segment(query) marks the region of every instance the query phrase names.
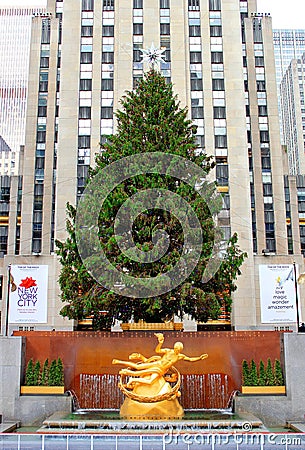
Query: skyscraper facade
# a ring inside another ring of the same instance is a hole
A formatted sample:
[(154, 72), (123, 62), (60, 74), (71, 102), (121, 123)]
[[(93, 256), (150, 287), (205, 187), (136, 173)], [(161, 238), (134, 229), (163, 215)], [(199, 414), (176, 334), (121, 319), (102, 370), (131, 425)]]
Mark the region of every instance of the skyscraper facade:
[(281, 82), (280, 89), (280, 93), (283, 130), (283, 135), (288, 157), (289, 173), (293, 175), (305, 174), (305, 157), (304, 153), (305, 149), (305, 100), (304, 96), (305, 80), (305, 53), (298, 58), (291, 61)]
[(276, 79), (278, 90), (278, 105), (280, 113), (280, 120), (282, 143), (285, 144), (284, 134), (282, 122), (282, 117), (280, 97), (280, 86), (283, 78), (292, 60), (300, 57), (305, 50), (305, 29), (273, 29), (273, 38), (275, 58), (276, 74)]
[[(73, 325), (57, 315), (61, 306), (57, 282), (60, 267), (54, 252), (54, 239), (65, 240), (66, 201), (75, 205), (83, 192), (88, 171), (100, 149), (100, 143), (116, 130), (114, 113), (124, 92), (134, 88), (138, 80), (149, 67), (141, 59), (141, 50), (150, 48), (152, 44), (164, 50), (165, 57), (159, 68), (162, 74), (171, 81), (182, 105), (188, 107), (190, 117), (197, 126), (197, 140), (200, 150), (214, 156), (216, 162), (215, 179), (224, 198), (224, 207), (218, 219), (226, 237), (237, 231), (240, 248), (248, 254), (238, 281), (231, 317), (232, 326), (236, 329), (274, 329), (273, 325), (262, 323), (260, 301), (259, 266), (265, 264), (285, 264), (293, 262), (302, 263), (299, 240), (289, 247), (289, 231), (287, 227), (283, 159), (280, 140), (276, 79), (271, 17), (256, 13), (256, 0), (120, 0), (119, 4), (114, 0), (48, 0), (48, 15), (33, 18), (26, 134), (23, 165), (21, 222), (18, 231), (9, 229), (9, 244), (3, 267), (12, 264), (46, 264), (49, 268), (48, 303), (48, 325), (36, 324), (36, 328), (70, 329)], [(18, 253), (13, 242), (18, 238)]]
[(1, 62), (0, 67), (0, 136), (7, 145), (5, 146), (0, 144), (0, 173), (4, 175), (12, 175), (17, 174), (20, 145), (24, 145), (25, 137), (25, 124), (26, 108), (27, 90), (29, 66), (31, 30), (32, 19), (33, 15), (42, 13), (43, 9), (29, 8), (0, 8), (0, 58)]

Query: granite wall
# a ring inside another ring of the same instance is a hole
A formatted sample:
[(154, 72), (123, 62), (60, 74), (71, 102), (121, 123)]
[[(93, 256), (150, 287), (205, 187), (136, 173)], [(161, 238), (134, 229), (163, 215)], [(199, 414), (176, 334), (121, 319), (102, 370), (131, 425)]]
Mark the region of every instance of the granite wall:
[(286, 425), (286, 422), (304, 420), (305, 408), (305, 333), (283, 333), (284, 359), (284, 367), (286, 387), (286, 395), (282, 396), (266, 396), (238, 395), (235, 399), (235, 412), (249, 412), (260, 418), (266, 426)]

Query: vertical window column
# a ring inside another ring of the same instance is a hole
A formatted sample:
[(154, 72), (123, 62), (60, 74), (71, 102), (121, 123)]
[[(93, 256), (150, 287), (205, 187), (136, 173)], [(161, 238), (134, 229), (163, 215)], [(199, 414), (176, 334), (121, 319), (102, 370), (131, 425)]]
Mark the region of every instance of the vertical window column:
[(204, 111), (202, 69), (202, 54), (201, 31), (200, 15), (199, 6), (199, 2), (189, 1), (188, 14), (189, 38), (190, 66), (190, 76), (191, 98), (191, 117), (197, 127), (197, 143), (200, 151), (204, 151), (205, 146), (204, 133)]
[(133, 88), (136, 88), (138, 82), (143, 76), (143, 69), (142, 56), (141, 49), (143, 49), (143, 0), (133, 0)]
[(33, 209), (32, 242), (32, 253), (41, 253), (42, 247), (42, 228), (43, 206), (44, 184), (45, 159), (46, 141), (47, 106), (48, 98), (49, 59), (50, 55), (50, 19), (42, 19), (42, 26), (41, 42), (40, 55), (40, 62), (39, 85), (37, 118), (36, 141), (35, 166), (34, 194)]
[(160, 25), (160, 48), (166, 51), (164, 53), (164, 58), (165, 62), (161, 61), (160, 65), (161, 73), (165, 78), (167, 82), (171, 82), (171, 63), (170, 40), (170, 0), (160, 0), (160, 19), (159, 17)]
[[(102, 76), (101, 95), (101, 123), (100, 127), (101, 141), (102, 143), (106, 141), (108, 135), (113, 134), (113, 111), (114, 89), (114, 17), (115, 19), (114, 4), (106, 4), (105, 0), (104, 1), (103, 5), (102, 24), (102, 63), (101, 72)], [(85, 148), (84, 151), (83, 158), (89, 157), (88, 156)]]
[(261, 22), (260, 18), (253, 18), (253, 30), (254, 52), (255, 64), (256, 84), (258, 107), (258, 112), (260, 143), (261, 162), (262, 172), (263, 194), (264, 205), (265, 235), (266, 249), (272, 252), (276, 252), (275, 230), (274, 207), (273, 200), (272, 177), (272, 172), (270, 152), (270, 147), (269, 126), (267, 104), (266, 83), (265, 76), (264, 57)]
[[(80, 72), (79, 99), (78, 130), (78, 153), (77, 176), (77, 199), (78, 201), (84, 190), (85, 184), (85, 180), (87, 176), (90, 162), (91, 122), (92, 92), (92, 62), (93, 40), (93, 21), (94, 13), (93, 11), (94, 5), (93, 1), (90, 2), (82, 0), (82, 7), (81, 19)], [(88, 147), (84, 147), (84, 145), (88, 145)], [(86, 158), (84, 157), (84, 153), (86, 154)]]
[(11, 186), (11, 178), (6, 175), (0, 177), (0, 258), (7, 254), (8, 238), (8, 225), (10, 200)]

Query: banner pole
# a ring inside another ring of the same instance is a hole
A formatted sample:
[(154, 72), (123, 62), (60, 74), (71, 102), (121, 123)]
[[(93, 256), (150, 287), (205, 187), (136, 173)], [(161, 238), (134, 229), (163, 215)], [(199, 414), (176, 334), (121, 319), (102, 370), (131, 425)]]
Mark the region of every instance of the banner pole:
[(299, 309), (298, 292), (297, 284), (296, 271), (296, 266), (295, 262), (293, 262), (294, 274), (295, 292), (296, 311), (297, 331), (298, 333), (299, 329), (299, 325), (300, 327), (299, 318)]
[(9, 263), (8, 268), (7, 278), (8, 276), (7, 282), (7, 286), (6, 305), (6, 315), (5, 332), (5, 336), (8, 336), (9, 318), (9, 310), (10, 292), (10, 288), (11, 270), (11, 266)]

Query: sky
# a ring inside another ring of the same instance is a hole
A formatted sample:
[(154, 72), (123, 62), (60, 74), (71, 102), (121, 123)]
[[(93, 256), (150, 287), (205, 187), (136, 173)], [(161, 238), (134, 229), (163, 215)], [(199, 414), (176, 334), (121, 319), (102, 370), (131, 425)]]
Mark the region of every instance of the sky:
[[(305, 29), (305, 0), (257, 0), (258, 7), (257, 8), (258, 12), (267, 13), (267, 12), (271, 13), (273, 21), (273, 28), (296, 28)], [(46, 0), (0, 0), (0, 7), (27, 6), (46, 6)]]

